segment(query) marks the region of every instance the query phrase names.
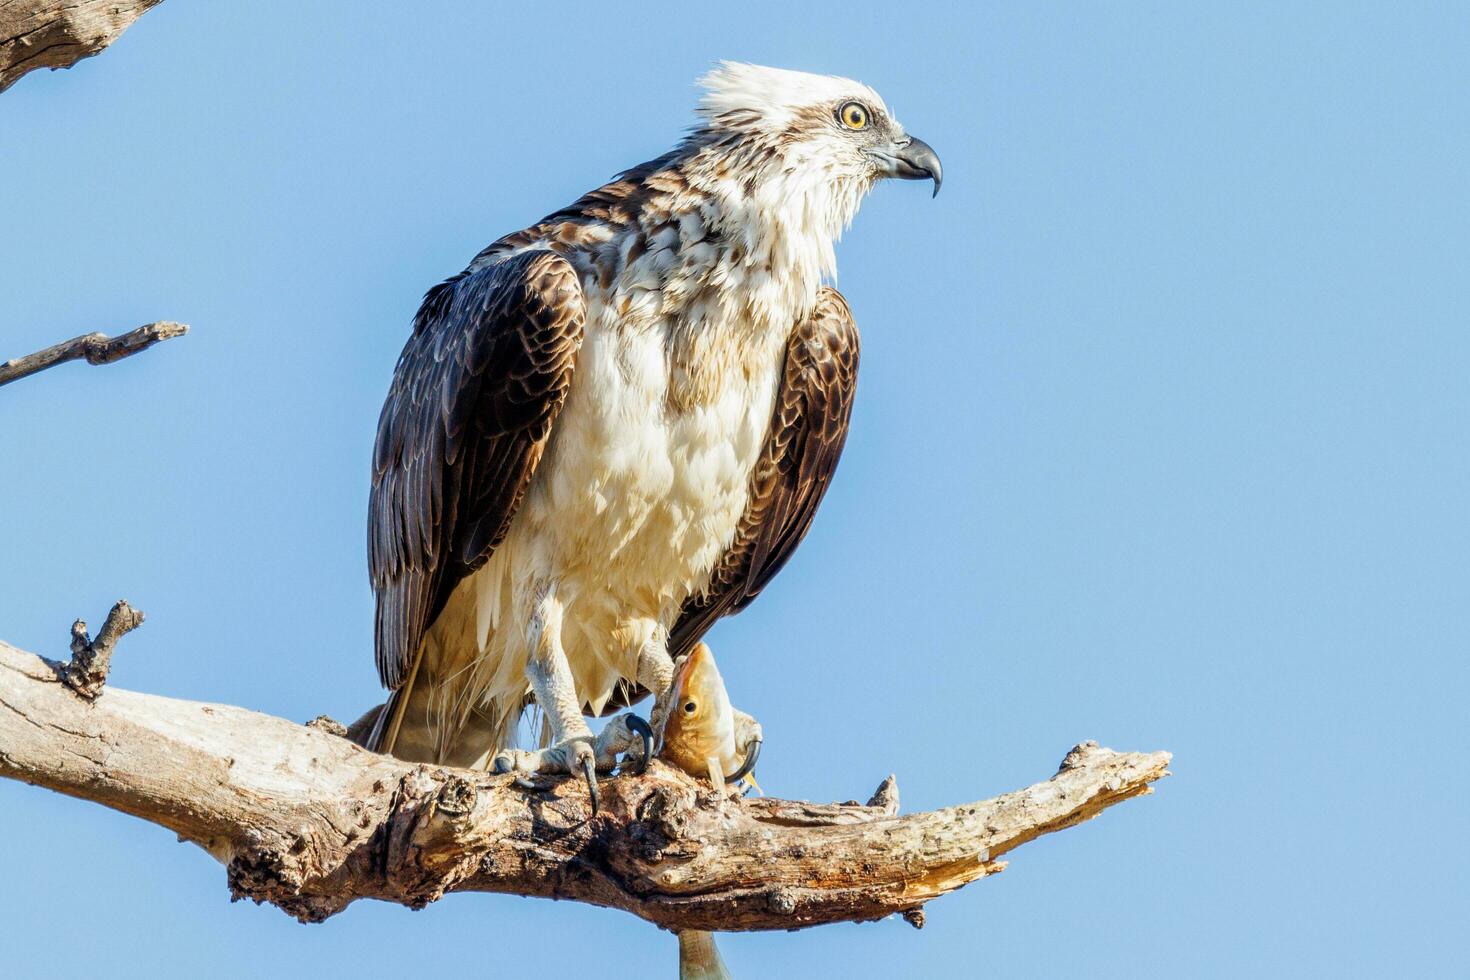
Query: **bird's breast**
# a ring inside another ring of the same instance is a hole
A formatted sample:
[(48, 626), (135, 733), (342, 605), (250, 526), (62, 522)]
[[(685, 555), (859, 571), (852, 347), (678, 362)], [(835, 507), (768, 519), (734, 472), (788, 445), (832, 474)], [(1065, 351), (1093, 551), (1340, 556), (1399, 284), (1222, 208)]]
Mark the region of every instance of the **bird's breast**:
[(689, 595), (702, 591), (716, 562), (731, 542), (747, 502), (750, 475), (768, 432), (779, 368), (774, 346), (740, 339), (748, 325), (715, 323), (708, 312), (695, 331), (672, 319), (634, 324), (608, 305), (593, 302), (566, 405), (560, 415), (525, 505), (565, 597), (599, 595), (614, 607), (666, 620)]

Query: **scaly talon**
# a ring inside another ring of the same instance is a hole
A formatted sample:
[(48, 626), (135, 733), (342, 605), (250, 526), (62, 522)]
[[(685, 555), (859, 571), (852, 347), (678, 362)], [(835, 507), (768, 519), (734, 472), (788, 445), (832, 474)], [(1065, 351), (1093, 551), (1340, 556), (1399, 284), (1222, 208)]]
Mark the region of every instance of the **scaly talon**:
[(490, 764), (491, 771), (498, 773), (516, 773), (518, 784), (524, 785), (522, 774), (581, 774), (588, 782), (594, 816), (597, 812), (599, 801), (595, 777), (597, 756), (591, 736), (575, 736), (555, 745), (532, 751), (516, 749), (505, 749), (495, 755)]
[(598, 736), (578, 735), (552, 746), (537, 750), (505, 749), (496, 754), (490, 764), (490, 770), (497, 773), (581, 775), (587, 783), (593, 817), (599, 812), (600, 800), (596, 775), (598, 771), (610, 772), (619, 766), (621, 756), (642, 752), (627, 771), (637, 774), (645, 771), (652, 756), (653, 731), (646, 721), (636, 715), (627, 713), (612, 720)]
[(594, 758), (590, 754), (582, 756), (580, 762), (582, 773), (588, 785), (591, 808), (591, 816), (595, 818), (598, 814), (599, 804), (599, 795), (596, 777)]
[(649, 723), (637, 715), (628, 714), (625, 718), (625, 723), (628, 728), (641, 739), (641, 753), (631, 772), (636, 775), (640, 775), (646, 772), (653, 754), (653, 730)]
[(733, 725), (737, 744), (744, 746), (745, 758), (736, 774), (727, 779), (728, 784), (743, 781), (747, 790), (752, 788), (763, 796), (763, 792), (752, 774), (763, 742), (763, 727), (750, 715), (732, 707)]
[(759, 736), (746, 743), (745, 756), (741, 766), (733, 773), (725, 777), (725, 784), (733, 784), (741, 782), (755, 769), (762, 744), (762, 740)]

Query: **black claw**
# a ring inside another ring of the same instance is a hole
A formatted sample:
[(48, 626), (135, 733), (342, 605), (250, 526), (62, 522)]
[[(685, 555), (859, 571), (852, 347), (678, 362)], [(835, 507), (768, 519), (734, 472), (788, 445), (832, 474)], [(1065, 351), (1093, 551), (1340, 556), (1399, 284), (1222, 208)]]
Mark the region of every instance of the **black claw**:
[(724, 779), (727, 784), (733, 784), (743, 779), (754, 770), (759, 756), (762, 743), (761, 739), (757, 738), (747, 743), (745, 759), (738, 770)]
[(591, 806), (591, 816), (596, 818), (599, 808), (599, 793), (597, 785), (595, 766), (594, 760), (589, 757), (583, 757), (581, 764), (581, 770), (588, 784)]
[(626, 724), (629, 729), (640, 736), (642, 741), (642, 753), (635, 767), (630, 771), (636, 775), (641, 775), (646, 771), (651, 760), (653, 749), (653, 732), (648, 722), (636, 715), (629, 714), (626, 719)]

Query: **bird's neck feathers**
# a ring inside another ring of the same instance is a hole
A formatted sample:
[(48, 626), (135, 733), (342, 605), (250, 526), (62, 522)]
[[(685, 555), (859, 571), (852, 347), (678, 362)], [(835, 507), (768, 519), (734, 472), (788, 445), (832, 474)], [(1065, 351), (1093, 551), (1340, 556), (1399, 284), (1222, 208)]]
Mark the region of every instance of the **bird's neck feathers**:
[(637, 319), (656, 310), (659, 317), (688, 312), (697, 304), (750, 311), (750, 321), (782, 331), (811, 311), (823, 279), (836, 279), (835, 244), (854, 217), (876, 174), (832, 128), (832, 105), (842, 97), (857, 97), (881, 108), (877, 94), (852, 80), (724, 62), (701, 81), (706, 89), (695, 130), (670, 153), (632, 169), (526, 230), (503, 238), (480, 255), (471, 269), (526, 248), (551, 248), (568, 256), (593, 292), (603, 294)]
[(802, 280), (813, 297), (823, 278), (836, 278), (835, 244), (853, 220), (872, 181), (836, 171), (830, 163), (804, 143), (775, 134), (757, 133), (734, 136), (705, 130), (690, 137), (694, 144), (705, 143), (679, 163), (692, 185), (701, 188), (718, 206), (725, 235), (747, 254), (769, 253), (773, 272)]
[(657, 308), (667, 315), (699, 297), (725, 293), (724, 306), (745, 306), (784, 334), (794, 320), (810, 312), (823, 279), (836, 279), (835, 243), (853, 219), (872, 180), (835, 173), (798, 143), (768, 134), (734, 134), (698, 130), (671, 153), (632, 169), (526, 230), (504, 237), (480, 255), (471, 269), (526, 248), (548, 247), (564, 254), (599, 291), (634, 297), (635, 305), (648, 308), (647, 294), (658, 293)]

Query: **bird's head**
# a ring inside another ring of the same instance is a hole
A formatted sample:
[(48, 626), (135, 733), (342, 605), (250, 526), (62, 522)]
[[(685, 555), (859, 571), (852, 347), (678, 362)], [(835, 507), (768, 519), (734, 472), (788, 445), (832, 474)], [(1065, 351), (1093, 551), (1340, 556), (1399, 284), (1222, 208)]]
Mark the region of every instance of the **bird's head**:
[(925, 142), (907, 133), (874, 90), (854, 80), (724, 61), (700, 80), (706, 91), (699, 107), (705, 137), (735, 144), (737, 152), (742, 145), (755, 152), (746, 159), (758, 166), (762, 152), (776, 154), (783, 169), (858, 191), (859, 196), (881, 178), (931, 179), (936, 196), (942, 180), (942, 168), (936, 152)]

